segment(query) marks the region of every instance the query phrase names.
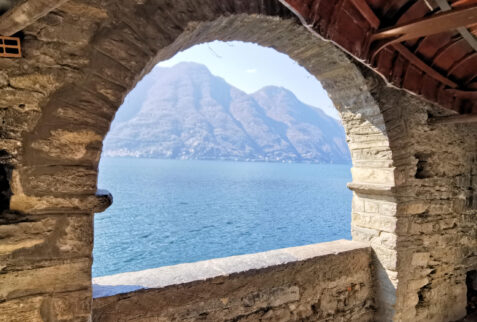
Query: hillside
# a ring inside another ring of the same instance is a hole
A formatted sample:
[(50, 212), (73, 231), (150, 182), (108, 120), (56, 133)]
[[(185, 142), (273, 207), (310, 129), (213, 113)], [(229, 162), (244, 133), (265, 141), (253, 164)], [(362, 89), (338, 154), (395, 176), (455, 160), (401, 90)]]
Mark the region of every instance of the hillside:
[(104, 152), (106, 156), (128, 156), (156, 158), (245, 160), (290, 161), (300, 161), (326, 163), (348, 163), (350, 159), (343, 128), (338, 121), (328, 116), (319, 109), (305, 104), (298, 100), (293, 93), (283, 88), (275, 87), (267, 87), (249, 95), (230, 85), (222, 79), (211, 74), (205, 66), (193, 63), (182, 63), (170, 68), (156, 68), (140, 82), (127, 98), (121, 108), (105, 141)]

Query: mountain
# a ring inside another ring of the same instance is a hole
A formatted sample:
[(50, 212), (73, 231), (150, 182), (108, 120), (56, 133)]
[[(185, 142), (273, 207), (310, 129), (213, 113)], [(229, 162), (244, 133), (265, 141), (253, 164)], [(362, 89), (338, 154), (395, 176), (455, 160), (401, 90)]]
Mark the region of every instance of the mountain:
[(293, 93), (286, 89), (272, 86), (264, 88), (250, 95), (232, 86), (222, 79), (211, 74), (205, 66), (194, 63), (181, 63), (170, 68), (154, 68), (128, 96), (118, 113), (104, 144), (103, 153), (108, 156), (129, 156), (159, 158), (287, 161), (299, 161), (326, 163), (350, 163), (350, 156), (343, 129), (340, 122), (328, 116), (319, 109), (305, 104), (298, 100)]

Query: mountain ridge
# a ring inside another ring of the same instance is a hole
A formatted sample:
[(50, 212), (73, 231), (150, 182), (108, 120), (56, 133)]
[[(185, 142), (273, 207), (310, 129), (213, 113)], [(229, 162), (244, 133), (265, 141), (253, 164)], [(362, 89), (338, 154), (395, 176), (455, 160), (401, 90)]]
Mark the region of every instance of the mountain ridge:
[(230, 85), (223, 79), (212, 74), (205, 66), (194, 63), (181, 63), (169, 68), (156, 68), (140, 82), (128, 96), (118, 113), (106, 138), (103, 149), (105, 156), (123, 156), (183, 159), (215, 159), (226, 160), (337, 163), (350, 163), (350, 158), (343, 128), (339, 122), (326, 114), (321, 110), (301, 102), (291, 91), (281, 87), (267, 86), (251, 94), (246, 93)]

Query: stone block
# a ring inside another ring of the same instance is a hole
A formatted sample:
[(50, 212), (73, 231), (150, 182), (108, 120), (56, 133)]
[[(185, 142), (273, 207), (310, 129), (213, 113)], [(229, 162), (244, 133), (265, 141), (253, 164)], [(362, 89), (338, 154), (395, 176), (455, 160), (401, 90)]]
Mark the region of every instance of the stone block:
[(73, 166), (47, 166), (49, 167), (28, 168), (20, 170), (20, 174), (22, 189), (25, 193), (38, 196), (45, 195), (85, 194), (93, 194), (96, 192), (97, 170), (85, 167)]
[(39, 296), (33, 296), (35, 297), (24, 298), (16, 300), (12, 300), (0, 303), (0, 321), (5, 322), (43, 322), (45, 321), (41, 313), (41, 307), (45, 297)]
[(397, 271), (397, 259), (398, 255), (396, 250), (386, 248), (381, 245), (377, 244), (371, 244), (372, 247), (376, 258), (379, 263), (378, 265), (383, 267), (387, 270), (393, 271)]
[(352, 206), (352, 210), (358, 212), (364, 212), (365, 210), (365, 199), (358, 196), (357, 194), (353, 193)]
[(35, 149), (48, 155), (59, 159), (78, 160), (93, 156), (88, 151), (88, 145), (95, 143), (97, 144), (102, 142), (103, 137), (92, 130), (67, 131), (69, 130), (57, 129), (59, 130), (52, 130), (49, 138), (34, 141), (31, 146)]
[(81, 213), (79, 214), (101, 212), (103, 211), (112, 204), (112, 197), (110, 193), (100, 191), (93, 195), (78, 195), (62, 197), (48, 196), (37, 197), (20, 194), (13, 195), (10, 200), (10, 210), (17, 211), (24, 213), (37, 214), (50, 214), (73, 213)]
[(47, 267), (31, 269), (23, 271), (15, 271), (0, 275), (0, 300), (8, 300), (35, 294), (39, 294), (59, 292), (73, 291), (90, 288), (91, 284), (91, 260), (87, 258), (78, 260), (70, 261), (64, 264)]
[(53, 295), (50, 301), (52, 320), (59, 321), (74, 321), (83, 319), (86, 321), (90, 320), (92, 305), (91, 297), (91, 293), (89, 289), (83, 291), (63, 293)]
[(396, 229), (397, 219), (394, 217), (384, 216), (372, 214), (353, 212), (352, 215), (352, 226), (357, 226), (387, 232), (391, 233), (395, 233)]
[(396, 215), (397, 207), (397, 203), (396, 203), (381, 201), (379, 207), (379, 214), (385, 216), (394, 216)]
[(368, 213), (378, 213), (379, 211), (379, 202), (368, 200), (370, 199), (365, 199), (365, 212)]
[(64, 81), (59, 73), (53, 73), (45, 74), (36, 73), (32, 74), (24, 75), (9, 78), (9, 82), (12, 87), (33, 92), (39, 92), (45, 95), (51, 94), (62, 85)]
[(366, 183), (370, 183), (385, 184), (394, 185), (394, 168), (358, 168), (354, 167), (351, 169), (353, 180), (353, 182)]
[(412, 256), (411, 264), (414, 266), (427, 266), (428, 263), (430, 258), (430, 253), (426, 252), (422, 252), (418, 253), (414, 253)]
[(417, 200), (411, 202), (403, 203), (398, 205), (398, 209), (399, 213), (406, 215), (414, 215), (421, 214), (425, 212), (429, 209), (430, 205), (429, 201), (423, 200)]

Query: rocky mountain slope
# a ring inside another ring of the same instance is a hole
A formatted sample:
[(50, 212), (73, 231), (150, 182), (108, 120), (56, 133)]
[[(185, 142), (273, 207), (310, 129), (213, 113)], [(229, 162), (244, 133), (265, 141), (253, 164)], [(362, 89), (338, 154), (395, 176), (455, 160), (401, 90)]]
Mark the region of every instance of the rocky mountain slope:
[(293, 93), (283, 88), (275, 87), (266, 87), (253, 94), (249, 95), (230, 85), (222, 79), (211, 74), (205, 66), (193, 63), (182, 63), (170, 68), (156, 68), (139, 83), (126, 99), (118, 114), (106, 139), (103, 151), (107, 156), (129, 156), (159, 158), (291, 161), (301, 161), (327, 163), (349, 163), (350, 157), (343, 128), (338, 121), (328, 116), (319, 109), (305, 104), (298, 100)]

